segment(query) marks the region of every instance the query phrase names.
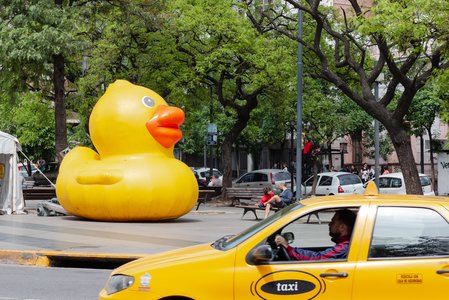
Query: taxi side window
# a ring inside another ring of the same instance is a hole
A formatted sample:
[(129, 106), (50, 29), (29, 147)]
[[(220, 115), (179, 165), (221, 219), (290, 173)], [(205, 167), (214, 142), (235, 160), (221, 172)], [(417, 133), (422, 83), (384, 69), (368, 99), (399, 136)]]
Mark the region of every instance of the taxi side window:
[[(335, 209), (331, 208), (325, 210), (315, 211), (303, 216), (300, 218), (289, 224), (282, 229), (282, 233), (289, 232), (293, 233), (294, 239), (289, 242), (291, 247), (297, 247), (313, 251), (323, 251), (336, 245), (331, 239), (329, 232), (329, 224), (336, 211), (344, 208), (337, 208)], [(345, 208), (351, 210), (357, 214), (359, 207), (347, 207)], [(314, 262), (320, 261), (319, 259)]]
[(369, 254), (369, 258), (393, 258), (416, 257), (441, 256), (449, 256), (449, 224), (440, 214), (433, 210), (425, 208), (403, 207), (379, 207), (377, 213), (375, 223)]

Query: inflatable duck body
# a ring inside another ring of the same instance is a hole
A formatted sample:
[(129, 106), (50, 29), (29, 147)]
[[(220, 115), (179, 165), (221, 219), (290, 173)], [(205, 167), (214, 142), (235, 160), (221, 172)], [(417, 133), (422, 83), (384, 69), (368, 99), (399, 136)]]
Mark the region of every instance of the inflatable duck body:
[(187, 165), (173, 157), (173, 146), (183, 137), (179, 128), (184, 120), (184, 114), (181, 109), (167, 105), (163, 98), (150, 89), (135, 85), (123, 80), (118, 80), (107, 88), (106, 92), (97, 102), (90, 116), (89, 127), (92, 141), (98, 153), (87, 147), (76, 147), (65, 156), (61, 164), (56, 185), (56, 191), (59, 202), (71, 214), (85, 218), (104, 221), (153, 221), (177, 218), (189, 212), (194, 206), (198, 198), (198, 186), (193, 173)]

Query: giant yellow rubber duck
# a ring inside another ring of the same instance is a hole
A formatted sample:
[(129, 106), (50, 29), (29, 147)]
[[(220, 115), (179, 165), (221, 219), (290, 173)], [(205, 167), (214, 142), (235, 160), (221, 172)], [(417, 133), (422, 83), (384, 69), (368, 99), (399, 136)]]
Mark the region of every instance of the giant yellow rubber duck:
[(62, 206), (71, 214), (85, 218), (104, 221), (154, 221), (178, 218), (191, 210), (198, 199), (198, 186), (193, 173), (187, 165), (173, 157), (173, 147), (182, 137), (180, 126), (184, 120), (184, 114), (181, 109), (167, 105), (163, 98), (150, 89), (132, 84), (124, 80), (118, 80), (107, 88), (106, 92), (98, 101), (94, 107), (89, 120), (89, 128), (92, 141), (98, 153), (87, 147), (76, 147), (65, 156), (61, 164), (56, 186), (57, 197)]

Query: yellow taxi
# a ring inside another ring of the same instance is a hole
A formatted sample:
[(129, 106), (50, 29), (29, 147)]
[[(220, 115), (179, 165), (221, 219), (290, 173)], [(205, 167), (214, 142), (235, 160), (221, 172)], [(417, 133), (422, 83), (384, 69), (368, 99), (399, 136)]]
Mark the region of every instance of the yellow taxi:
[[(367, 187), (365, 195), (333, 196), (306, 199), (289, 206), (238, 234), (221, 238), (212, 243), (195, 246), (149, 256), (124, 265), (113, 271), (100, 295), (100, 299), (307, 299), (377, 299), (449, 299), (449, 198), (408, 195), (378, 195), (374, 182)], [(329, 236), (334, 213), (343, 209), (350, 210), (356, 214), (354, 226), (348, 242), (347, 254), (338, 258), (311, 260), (294, 260), (285, 248), (276, 244), (275, 239), (280, 235), (287, 239), (290, 246), (312, 251), (324, 251), (335, 246)]]

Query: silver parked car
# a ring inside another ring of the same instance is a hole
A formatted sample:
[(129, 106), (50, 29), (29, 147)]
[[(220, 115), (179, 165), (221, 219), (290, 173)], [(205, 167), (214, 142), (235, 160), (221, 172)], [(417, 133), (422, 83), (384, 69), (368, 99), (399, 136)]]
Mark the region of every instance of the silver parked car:
[[(318, 196), (334, 195), (349, 194), (363, 194), (365, 189), (364, 188), (361, 179), (358, 175), (352, 173), (344, 172), (325, 172), (317, 174), (317, 183), (315, 193)], [(313, 175), (303, 183), (301, 192), (303, 196), (304, 196), (310, 193), (312, 188), (313, 182)]]
[(262, 189), (267, 186), (270, 186), (274, 192), (279, 192), (279, 186), (280, 182), (285, 182), (287, 187), (291, 189), (294, 193), (295, 189), (295, 185), (292, 189), (291, 184), (291, 173), (280, 169), (261, 169), (248, 172), (240, 177), (232, 183), (232, 187), (245, 187), (256, 188), (260, 187)]

